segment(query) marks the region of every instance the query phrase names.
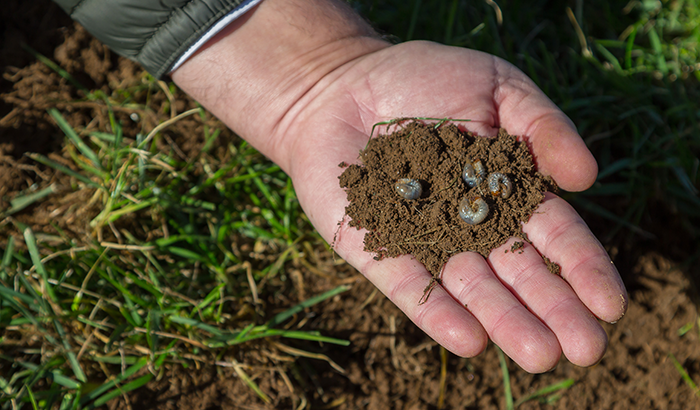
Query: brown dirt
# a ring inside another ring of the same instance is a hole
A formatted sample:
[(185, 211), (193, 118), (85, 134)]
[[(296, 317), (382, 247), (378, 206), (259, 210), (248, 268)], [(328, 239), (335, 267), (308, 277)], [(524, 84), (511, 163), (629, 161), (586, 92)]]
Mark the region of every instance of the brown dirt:
[[(326, 252), (309, 268), (301, 268), (296, 293), (276, 301), (280, 311), (305, 295), (313, 295), (345, 282), (353, 288), (303, 315), (306, 328), (353, 341), (349, 348), (284, 340), (278, 342), (324, 354), (344, 368), (344, 374), (335, 370), (325, 361), (287, 356), (283, 361), (270, 355), (267, 342), (242, 346), (237, 359), (273, 401), (266, 405), (228, 368), (203, 365), (186, 368), (172, 362), (158, 379), (130, 395), (113, 400), (107, 407), (115, 409), (267, 409), (271, 408), (406, 409), (437, 409), (440, 395), (441, 356), (439, 347), (359, 274)], [(697, 274), (697, 266), (681, 263), (694, 251), (680, 245), (663, 255), (649, 250), (666, 248), (660, 240), (610, 250), (630, 292), (629, 312), (617, 325), (604, 325), (610, 340), (609, 350), (598, 365), (582, 369), (563, 360), (553, 372), (531, 376), (510, 362), (512, 388), (516, 399), (551, 384), (571, 377), (576, 383), (550, 405), (535, 401), (522, 404), (521, 409), (700, 409), (700, 398), (683, 382), (669, 355), (673, 354), (697, 384), (700, 380), (700, 337), (697, 310), (691, 299), (690, 277)], [(62, 134), (46, 116), (45, 108), (53, 105), (69, 110), (59, 95), (76, 96), (77, 92), (18, 47), (22, 41), (60, 63), (63, 44), (80, 44), (61, 65), (70, 69), (89, 86), (109, 91), (121, 81), (140, 81), (140, 71), (127, 61), (115, 57), (70, 22), (50, 1), (8, 0), (0, 10), (2, 36), (0, 40), (0, 146), (4, 158), (0, 170), (0, 208), (5, 209), (10, 200), (26, 189), (41, 189), (62, 178), (28, 160), (23, 153), (33, 151), (60, 158), (67, 154), (60, 151)], [(504, 407), (502, 381), (495, 349), (490, 346), (483, 355), (468, 360), (448, 355), (445, 362), (444, 407), (451, 409), (495, 409)], [(51, 220), (60, 226), (75, 226), (75, 236), (84, 235), (68, 210), (56, 214), (48, 208), (58, 203), (84, 203), (85, 199), (72, 191), (68, 180), (50, 200), (14, 215), (36, 225), (35, 229), (53, 230), (43, 215), (54, 215)], [(194, 153), (201, 142), (191, 139), (200, 123), (194, 121), (186, 128), (170, 135), (185, 154)], [(104, 111), (98, 107), (73, 106), (70, 122), (86, 128), (92, 118), (104, 121)], [(676, 245), (678, 237), (665, 225), (650, 231)], [(100, 56), (96, 72), (82, 56)], [(607, 233), (605, 224), (591, 224), (601, 237)], [(694, 322), (695, 326), (680, 336), (679, 328)], [(1, 249), (9, 231), (0, 230)], [(127, 129), (125, 135), (133, 137), (138, 130)], [(179, 95), (183, 105), (192, 103)], [(121, 119), (128, 125), (128, 113)]]
[[(361, 164), (349, 165), (340, 177), (340, 186), (345, 188), (349, 202), (346, 212), (351, 218), (350, 226), (366, 229), (365, 250), (377, 254), (376, 259), (412, 253), (436, 279), (443, 266), (454, 253), (475, 251), (485, 256), (512, 237), (525, 238), (521, 228), (544, 198), (544, 191), (555, 184), (535, 170), (531, 155), (525, 143), (501, 130), (496, 138), (485, 138), (461, 131), (453, 124), (436, 126), (418, 121), (412, 121), (391, 134), (371, 139), (360, 155)], [(467, 161), (482, 163), (486, 174), (497, 172), (504, 174), (512, 183), (511, 194), (506, 198), (490, 194), (486, 178), (478, 185), (470, 188), (461, 177)], [(483, 222), (471, 226), (459, 216), (460, 203), (464, 199), (484, 198), (488, 206), (488, 215)], [(419, 181), (422, 187), (422, 196), (414, 200), (403, 199), (394, 189), (398, 179), (409, 178)]]

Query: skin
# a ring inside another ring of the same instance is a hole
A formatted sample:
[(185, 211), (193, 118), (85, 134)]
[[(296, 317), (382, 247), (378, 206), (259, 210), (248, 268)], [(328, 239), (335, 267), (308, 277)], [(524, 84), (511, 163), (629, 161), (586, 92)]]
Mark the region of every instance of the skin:
[[(426, 304), (417, 304), (431, 275), (409, 255), (375, 262), (372, 254), (363, 251), (363, 232), (349, 227), (343, 213), (348, 200), (338, 184), (339, 162), (355, 163), (375, 123), (406, 116), (469, 118), (464, 127), (481, 135), (495, 135), (500, 126), (523, 138), (531, 149), (540, 172), (552, 176), (563, 189), (576, 191), (588, 188), (596, 179), (597, 165), (569, 119), (520, 70), (493, 55), (426, 42), (409, 42), (393, 46), (382, 40), (340, 0), (267, 0), (223, 31), (171, 75), (174, 81), (227, 125), (278, 164), (292, 177), (301, 205), (316, 228), (344, 259), (357, 268), (432, 338), (455, 354), (469, 358), (482, 352), (490, 338), (527, 372), (543, 372), (554, 368), (563, 352), (572, 363), (587, 367), (602, 359), (608, 339), (597, 319), (613, 323), (625, 315), (628, 294), (610, 258), (578, 214), (563, 200), (550, 193), (523, 229), (536, 247), (526, 244), (521, 254), (506, 253), (514, 239), (484, 258), (474, 253), (461, 253), (450, 259), (444, 270), (442, 287), (435, 288)], [(538, 252), (555, 257), (562, 269), (562, 277), (551, 275)]]

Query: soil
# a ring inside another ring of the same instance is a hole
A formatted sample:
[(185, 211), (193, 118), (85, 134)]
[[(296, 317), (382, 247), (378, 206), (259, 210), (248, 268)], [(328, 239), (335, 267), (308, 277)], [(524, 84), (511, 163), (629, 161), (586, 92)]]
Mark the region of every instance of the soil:
[[(105, 407), (115, 409), (234, 409), (309, 408), (366, 409), (437, 409), (443, 397), (442, 409), (504, 409), (504, 389), (497, 353), (493, 345), (477, 358), (465, 359), (445, 353), (357, 272), (325, 251), (320, 251), (309, 266), (292, 267), (299, 274), (294, 287), (273, 301), (279, 312), (303, 299), (344, 283), (352, 289), (300, 315), (304, 329), (317, 330), (328, 336), (351, 340), (349, 348), (285, 340), (263, 341), (240, 347), (237, 359), (272, 401), (266, 405), (230, 368), (198, 363), (187, 368), (171, 362), (159, 377), (134, 393), (111, 400)], [(588, 369), (574, 366), (563, 359), (554, 371), (540, 375), (530, 375), (508, 361), (515, 400), (554, 383), (573, 378), (574, 385), (541, 401), (529, 401), (519, 409), (700, 409), (700, 398), (683, 380), (674, 363), (674, 358), (697, 384), (700, 380), (700, 327), (691, 278), (698, 275), (697, 266), (685, 262), (695, 251), (692, 242), (684, 241), (673, 221), (642, 226), (657, 239), (604, 242), (630, 291), (629, 313), (618, 324), (605, 326), (611, 345), (600, 363)], [(64, 234), (81, 239), (84, 223), (70, 208), (88, 201), (57, 173), (33, 162), (23, 154), (36, 151), (58, 160), (68, 155), (61, 151), (62, 134), (46, 115), (46, 107), (59, 106), (73, 126), (87, 128), (92, 118), (107, 122), (101, 107), (65, 104), (80, 93), (20, 47), (23, 42), (59, 63), (90, 88), (108, 91), (122, 82), (139, 82), (142, 74), (135, 65), (112, 54), (71, 21), (51, 1), (6, 0), (0, 10), (0, 186), (1, 209), (23, 191), (42, 189), (54, 183), (60, 186), (49, 200), (13, 215), (40, 230), (55, 234), (49, 220), (59, 227), (73, 227)], [(171, 136), (184, 155), (193, 155), (201, 144), (194, 131), (202, 123), (193, 121), (173, 130)], [(337, 370), (324, 360), (275, 354), (273, 342), (326, 355), (344, 371)], [(610, 231), (606, 223), (584, 214), (596, 235), (604, 239)], [(12, 232), (0, 222), (0, 249)], [(181, 110), (194, 104), (184, 96), (176, 95)], [(133, 137), (138, 130), (125, 129), (125, 137)], [(67, 206), (62, 212), (54, 212), (57, 206)], [(128, 125), (128, 113), (121, 120)]]
[[(452, 255), (460, 252), (475, 251), (485, 256), (512, 237), (526, 238), (521, 228), (544, 197), (544, 191), (556, 187), (553, 182), (536, 171), (527, 145), (502, 129), (495, 138), (478, 137), (471, 133), (460, 131), (456, 125), (430, 124), (406, 119), (411, 122), (390, 134), (371, 139), (360, 155), (361, 164), (349, 165), (340, 177), (340, 186), (345, 188), (350, 203), (346, 208), (347, 215), (351, 217), (350, 226), (367, 229), (364, 241), (366, 251), (376, 253), (375, 259), (411, 254), (427, 268), (434, 278), (438, 278), (443, 266)], [(481, 183), (471, 187), (461, 178), (466, 162), (483, 164), (484, 174), (501, 173), (511, 182), (510, 195), (492, 194), (489, 190), (487, 178), (482, 178)], [(477, 198), (485, 200), (488, 207), (487, 219), (477, 224), (469, 224), (459, 217), (462, 199), (471, 202)], [(407, 178), (418, 181), (422, 187), (422, 195), (416, 199), (406, 199), (398, 194), (395, 187), (398, 180)]]

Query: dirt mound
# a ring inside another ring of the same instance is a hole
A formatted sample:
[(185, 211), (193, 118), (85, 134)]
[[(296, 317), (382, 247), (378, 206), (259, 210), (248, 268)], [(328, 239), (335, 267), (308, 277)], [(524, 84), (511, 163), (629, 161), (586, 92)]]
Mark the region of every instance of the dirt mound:
[[(368, 229), (364, 242), (366, 251), (376, 253), (378, 259), (406, 254), (413, 254), (434, 277), (438, 277), (443, 266), (453, 254), (474, 250), (486, 257), (491, 250), (503, 244), (511, 237), (525, 238), (521, 226), (544, 198), (544, 191), (555, 185), (536, 171), (527, 146), (503, 130), (494, 138), (485, 138), (462, 132), (454, 125), (436, 125), (413, 121), (390, 135), (372, 138), (360, 155), (361, 164), (349, 165), (340, 177), (340, 186), (346, 188), (349, 204), (345, 211), (352, 219), (350, 226)], [(403, 179), (413, 180), (417, 187), (422, 187), (420, 197), (413, 199), (406, 199), (396, 192), (396, 185)], [(479, 216), (484, 220), (467, 222), (460, 215), (466, 214), (470, 218)], [(471, 186), (462, 178), (466, 166), (469, 170)], [(490, 187), (491, 177), (501, 178)]]

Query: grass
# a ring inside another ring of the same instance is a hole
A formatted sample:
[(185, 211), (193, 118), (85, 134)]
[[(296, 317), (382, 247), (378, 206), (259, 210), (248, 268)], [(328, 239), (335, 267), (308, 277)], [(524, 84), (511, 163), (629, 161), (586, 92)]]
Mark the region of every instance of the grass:
[[(109, 126), (100, 131), (74, 130), (59, 109), (50, 108), (48, 113), (65, 136), (65, 151), (72, 164), (35, 153), (30, 158), (63, 176), (60, 183), (84, 195), (70, 205), (68, 214), (82, 215), (87, 237), (76, 238), (54, 223), (55, 236), (42, 234), (13, 216), (32, 205), (37, 205), (59, 189), (56, 184), (17, 196), (3, 212), (5, 232), (21, 234), (21, 240), (9, 235), (5, 248), (0, 250), (0, 322), (6, 333), (0, 338), (2, 367), (11, 369), (0, 377), (0, 408), (94, 408), (162, 376), (165, 364), (195, 365), (208, 362), (232, 368), (264, 402), (270, 400), (230, 353), (241, 346), (265, 339), (273, 340), (288, 357), (303, 356), (326, 361), (339, 368), (330, 358), (281, 344), (279, 340), (290, 339), (347, 346), (347, 341), (322, 335), (316, 330), (289, 328), (303, 311), (349, 288), (342, 286), (307, 299), (279, 313), (265, 308), (271, 290), (283, 291), (280, 279), (289, 281), (284, 270), (291, 261), (304, 258), (304, 252), (324, 246), (301, 211), (289, 178), (275, 165), (266, 160), (245, 142), (231, 137), (221, 141), (221, 129), (211, 129), (208, 114), (197, 106), (183, 113), (164, 113), (167, 119), (149, 131), (146, 124), (136, 124), (146, 132), (129, 135), (112, 107), (132, 104), (138, 89), (123, 89), (115, 96), (102, 97)], [(202, 144), (196, 155), (181, 157), (162, 132), (190, 115), (203, 126)], [(159, 92), (160, 85), (150, 79), (146, 91)], [(245, 248), (255, 253), (260, 261), (248, 259)], [(147, 105), (137, 108), (146, 113), (153, 109)]]
[[(49, 235), (21, 222), (22, 212), (54, 195), (59, 186), (50, 184), (15, 197), (0, 213), (8, 239), (0, 250), (0, 325), (6, 330), (0, 338), (2, 374), (0, 378), (0, 408), (94, 408), (162, 376), (168, 364), (192, 367), (213, 362), (232, 369), (265, 402), (272, 400), (231, 352), (247, 349), (251, 341), (270, 341), (265, 347), (289, 358), (313, 358), (337, 366), (331, 358), (283, 344), (290, 339), (346, 345), (345, 341), (322, 335), (312, 329), (288, 329), (297, 314), (345, 289), (341, 288), (303, 300), (278, 313), (268, 301), (292, 287), (285, 268), (322, 245), (301, 211), (289, 177), (244, 142), (230, 136), (197, 105), (177, 113), (174, 87), (145, 76), (141, 82), (110, 91), (88, 89), (49, 59), (28, 50), (81, 92), (83, 100), (101, 104), (98, 130), (75, 129), (65, 114), (72, 101), (59, 103), (47, 113), (65, 138), (63, 160), (34, 153), (30, 157), (44, 168), (58, 172), (73, 192), (83, 192), (61, 210), (83, 217), (81, 242), (55, 222)], [(479, 2), (423, 0), (357, 0), (350, 3), (393, 41), (424, 39), (483, 50), (509, 60), (525, 72), (570, 116), (599, 162), (600, 173), (594, 186), (583, 194), (563, 194), (584, 214), (607, 222), (605, 242), (651, 239), (662, 216), (677, 218), (692, 246), (700, 233), (700, 201), (698, 197), (700, 82), (700, 9), (696, 0), (648, 2), (575, 2), (554, 6), (544, 1)], [(183, 156), (167, 130), (187, 120), (201, 142), (197, 155)], [(505, 402), (513, 408), (528, 400), (552, 401), (574, 381), (565, 379), (516, 401), (506, 392)], [(696, 391), (688, 372), (673, 359), (684, 381)], [(294, 374), (305, 368), (278, 366), (275, 371)], [(506, 359), (501, 356), (505, 388), (509, 383)], [(439, 408), (445, 403), (445, 382), (442, 378)]]

